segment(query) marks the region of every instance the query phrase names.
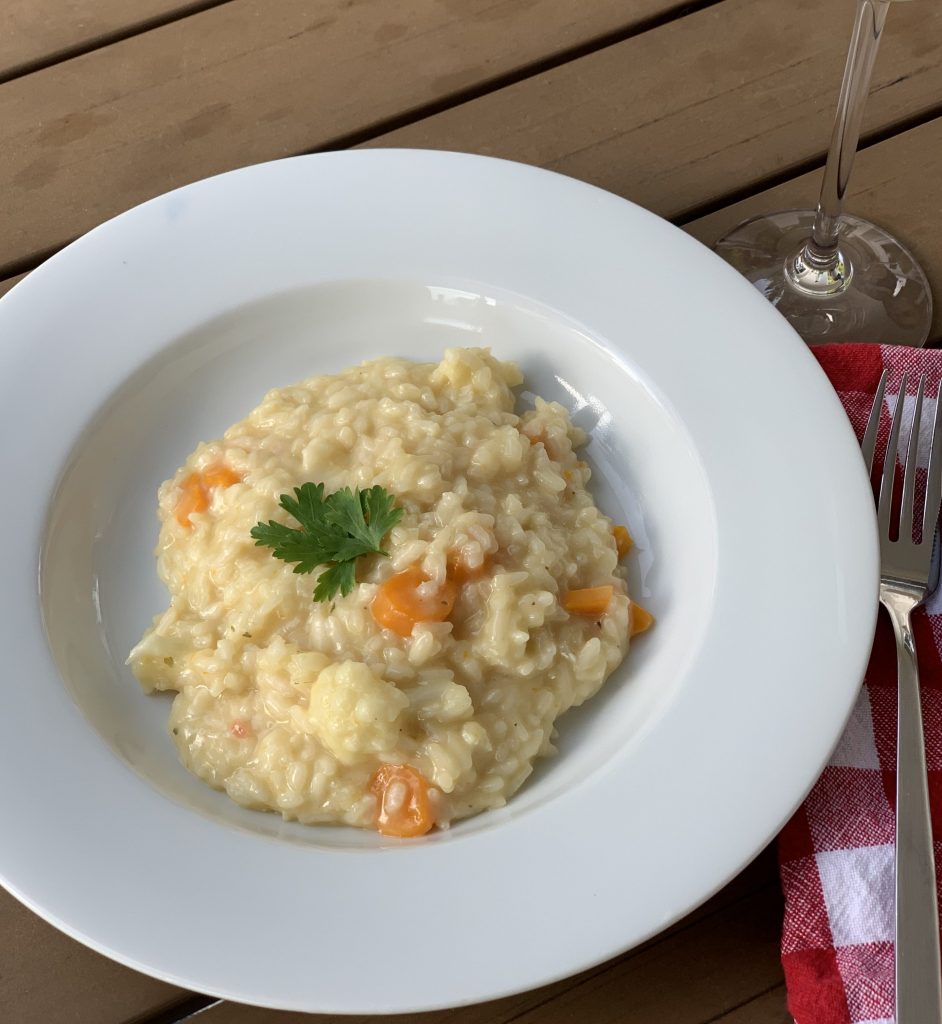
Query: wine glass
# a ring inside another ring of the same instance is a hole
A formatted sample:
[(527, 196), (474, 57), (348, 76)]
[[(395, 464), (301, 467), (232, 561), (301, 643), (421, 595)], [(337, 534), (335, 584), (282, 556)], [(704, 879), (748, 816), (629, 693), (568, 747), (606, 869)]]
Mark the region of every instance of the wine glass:
[(817, 210), (793, 210), (756, 217), (746, 221), (715, 243), (715, 251), (747, 278), (776, 306), (808, 344), (855, 341), (923, 346), (928, 336), (932, 317), (932, 297), (925, 274), (910, 251), (883, 228), (842, 211), (859, 137), (861, 120), (880, 37), (891, 0), (860, 0), (844, 73)]

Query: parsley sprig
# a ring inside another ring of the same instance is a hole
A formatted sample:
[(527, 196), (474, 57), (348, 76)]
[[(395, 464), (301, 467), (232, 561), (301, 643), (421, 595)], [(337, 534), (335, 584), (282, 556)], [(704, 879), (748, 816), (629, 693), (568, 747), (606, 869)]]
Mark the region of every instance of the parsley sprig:
[(309, 482), (294, 490), (294, 497), (282, 493), (279, 505), (300, 524), (300, 530), (274, 521), (258, 524), (250, 531), (258, 546), (270, 547), (274, 556), (288, 563), (295, 563), (294, 573), (307, 574), (319, 566), (329, 566), (318, 577), (314, 593), (314, 601), (328, 601), (339, 593), (346, 597), (356, 584), (356, 559), (367, 554), (389, 555), (381, 548), (382, 537), (399, 522), (404, 510), (395, 506), (395, 499), (380, 485), (364, 490), (345, 488), (324, 496), (324, 484)]

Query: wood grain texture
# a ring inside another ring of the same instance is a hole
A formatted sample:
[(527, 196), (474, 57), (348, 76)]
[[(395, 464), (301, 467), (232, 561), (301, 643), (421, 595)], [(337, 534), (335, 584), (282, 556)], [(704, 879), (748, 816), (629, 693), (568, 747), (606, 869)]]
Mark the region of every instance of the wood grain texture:
[[(0, 269), (26, 265), (113, 214), (166, 189), (245, 163), (337, 144), (462, 96), (671, 8), (669, 0), (600, 0), (584, 6), (561, 0), (317, 0), (232, 0), (222, 6), (0, 86), (0, 183), (5, 197)], [(826, 144), (852, 13), (852, 3), (728, 0), (383, 135), (372, 144), (466, 149), (540, 164), (594, 182), (678, 220), (697, 207), (817, 158)], [(580, 977), (484, 1006), (390, 1019), (391, 1024), (616, 1024), (786, 1024), (778, 957), (781, 909), (769, 855), (755, 867), (689, 918), (647, 945)], [(118, 1024), (161, 1009), (181, 993), (124, 969), (75, 944), (0, 893), (0, 931), (6, 951), (0, 971), (0, 1004), (17, 1024), (54, 1020)], [(852, 181), (850, 208), (899, 232), (923, 260), (942, 301), (942, 239), (935, 239), (942, 209), (942, 122), (934, 121), (862, 152)], [(880, 130), (931, 110), (942, 99), (941, 6), (923, 3), (892, 6), (864, 130)], [(8, 0), (0, 14), (0, 72), (27, 58), (23, 33), (12, 43), (3, 20), (33, 14), (34, 54), (55, 56), (55, 13), (74, 22), (90, 7), (98, 17), (158, 17), (175, 7), (173, 0), (135, 0), (129, 7), (110, 0), (41, 0), (45, 15), (26, 0)], [(688, 225), (691, 233), (707, 241), (751, 213), (812, 202), (820, 180), (814, 172)], [(338, 1018), (273, 1013), (227, 1003), (199, 1015), (200, 1024), (367, 1024), (375, 1018)], [(72, 31), (66, 46), (112, 31), (102, 22)], [(0, 281), (1, 294), (19, 278)], [(935, 332), (942, 340), (942, 311)]]
[(22, 73), (37, 64), (50, 63), (78, 50), (92, 47), (117, 35), (143, 30), (156, 22), (185, 15), (218, 0), (5, 0), (0, 7), (0, 81)]
[(112, 215), (161, 192), (223, 170), (320, 147), (455, 97), (668, 11), (676, 0), (597, 0), (586, 6), (563, 0), (324, 0), (313, 6), (309, 0), (233, 0), (227, 4), (0, 85), (0, 186), (6, 218), (0, 242), (0, 275), (17, 271)]
[[(853, 3), (823, 3), (818, 0), (730, 0), (377, 138), (366, 144), (464, 150), (536, 164), (594, 183), (670, 218), (805, 163), (826, 150), (854, 11)], [(890, 12), (864, 120), (864, 132), (873, 132), (935, 108), (942, 98), (942, 5), (895, 4)]]
[[(942, 148), (942, 117), (863, 150), (857, 156), (847, 199), (847, 210), (885, 227), (911, 249), (927, 274), (936, 301), (931, 340), (942, 341)], [(686, 225), (687, 231), (709, 245), (739, 222), (757, 214), (802, 207), (815, 207), (822, 173), (815, 170)]]
[[(768, 1015), (785, 1009), (778, 949), (782, 909), (773, 854), (768, 850), (746, 872), (694, 914), (645, 945), (605, 965), (553, 985), (502, 1000), (454, 1010), (384, 1018), (392, 1024), (562, 1024), (586, 1021), (598, 1024), (701, 1024), (722, 1020), (735, 1011), (728, 1024), (765, 1024), (782, 1018)], [(229, 1002), (200, 1013), (199, 1024), (372, 1024), (377, 1018), (275, 1013)], [(754, 1017), (743, 1015), (751, 1003), (756, 1003)]]
[(0, 1016), (10, 1024), (117, 1024), (170, 1005), (183, 997), (184, 992), (121, 966), (79, 944), (43, 921), (0, 888), (0, 931), (3, 953), (0, 968)]

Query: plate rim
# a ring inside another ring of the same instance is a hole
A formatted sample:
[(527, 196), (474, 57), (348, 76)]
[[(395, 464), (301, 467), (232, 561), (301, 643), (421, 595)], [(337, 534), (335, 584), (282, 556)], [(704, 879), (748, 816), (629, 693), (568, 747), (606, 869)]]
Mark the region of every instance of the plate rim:
[[(493, 185), (494, 178), (521, 176), (540, 182), (539, 191), (555, 192), (580, 210), (580, 216), (599, 215), (598, 205), (604, 206), (606, 216), (618, 204), (637, 222), (665, 224), (653, 215), (623, 199), (586, 184), (543, 169), (487, 157), (411, 150), (367, 150), (292, 158), (232, 171), (168, 192), (106, 222), (61, 251), (0, 298), (0, 327), (8, 318), (15, 323), (29, 316), (30, 304), (42, 300), (45, 292), (60, 282), (55, 279), (72, 274), (72, 264), (81, 262), (89, 239), (106, 242), (117, 224), (123, 232), (142, 216), (147, 227), (147, 214), (167, 212), (180, 198), (199, 197), (200, 190), (214, 189), (213, 182), (249, 181), (255, 175), (278, 177), (283, 168), (305, 160), (308, 168), (352, 166), (372, 162), (392, 175), (408, 173), (418, 164), (426, 165), (428, 174), (451, 172), (460, 164), (463, 174), (482, 175)], [(37, 914), (83, 943), (126, 965), (174, 984), (217, 993), (224, 998), (287, 1009), (353, 1013), (376, 1012), (416, 1012), (466, 1004), (499, 997), (560, 979), (595, 965), (631, 947), (663, 929), (715, 893), (742, 869), (752, 856), (730, 865), (726, 874), (721, 877), (692, 904), (671, 911), (663, 921), (644, 934), (634, 936), (624, 945), (609, 948), (604, 954), (577, 960), (553, 973), (544, 971), (538, 978), (528, 977), (524, 982), (484, 993), (474, 992), (465, 997), (447, 1001), (400, 1003), (387, 1008), (353, 1002), (341, 1005), (300, 1005), (296, 1002), (257, 1001), (251, 992), (211, 985), (190, 975), (155, 969), (59, 917), (55, 910), (18, 883), (4, 865), (4, 854), (0, 853), (0, 874), (5, 887)], [(856, 676), (856, 685), (846, 685), (848, 695), (841, 720), (832, 722), (830, 744), (820, 750), (815, 765), (805, 766), (800, 794), (797, 790), (777, 826), (767, 831), (764, 841), (752, 851), (756, 854), (801, 803), (827, 759), (851, 711), (854, 698), (869, 657), (871, 634), (859, 641), (858, 649), (848, 659), (847, 676)], [(857, 576), (872, 580), (871, 627), (876, 620), (878, 571), (875, 518), (861, 502), (856, 513), (858, 520), (851, 528), (863, 539)], [(758, 320), (765, 317), (780, 352), (792, 344), (790, 357), (798, 375), (809, 381), (812, 368), (824, 379), (813, 358), (796, 336), (790, 342), (782, 331), (784, 321), (744, 282), (740, 282), (742, 301), (748, 306), (747, 294), (755, 296), (768, 311), (768, 315), (755, 313)], [(849, 455), (852, 432), (835, 393), (829, 411), (821, 414), (838, 426), (837, 412), (846, 425), (844, 447)], [(5, 356), (24, 358), (25, 342), (0, 345), (0, 366)], [(687, 238), (693, 252), (703, 248), (675, 228), (676, 238)], [(856, 487), (861, 488), (865, 476), (861, 459)], [(728, 288), (732, 293), (734, 272), (726, 268)], [(0, 603), (11, 595), (0, 585)], [(823, 392), (819, 389), (817, 399), (824, 411)], [(719, 258), (709, 254), (710, 259), (719, 262)], [(720, 274), (715, 263), (712, 270)]]

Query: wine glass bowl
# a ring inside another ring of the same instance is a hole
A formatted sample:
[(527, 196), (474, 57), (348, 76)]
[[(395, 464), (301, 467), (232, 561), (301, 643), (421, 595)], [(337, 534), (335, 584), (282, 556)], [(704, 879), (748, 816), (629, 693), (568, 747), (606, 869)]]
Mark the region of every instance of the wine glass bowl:
[(932, 298), (927, 278), (910, 250), (880, 227), (855, 215), (841, 215), (836, 258), (815, 263), (806, 250), (816, 216), (814, 210), (792, 210), (748, 219), (715, 244), (715, 251), (754, 284), (788, 320), (807, 343), (846, 342), (893, 343), (920, 347), (928, 338), (932, 317)]
[(862, 115), (878, 47), (890, 0), (858, 0), (857, 14), (845, 67), (817, 210), (790, 210), (747, 220), (715, 243), (714, 250), (749, 280), (775, 305), (808, 344), (827, 342), (879, 342), (918, 346), (926, 343), (932, 323), (932, 298), (926, 275), (906, 246), (874, 223), (844, 213), (844, 202), (859, 138)]

